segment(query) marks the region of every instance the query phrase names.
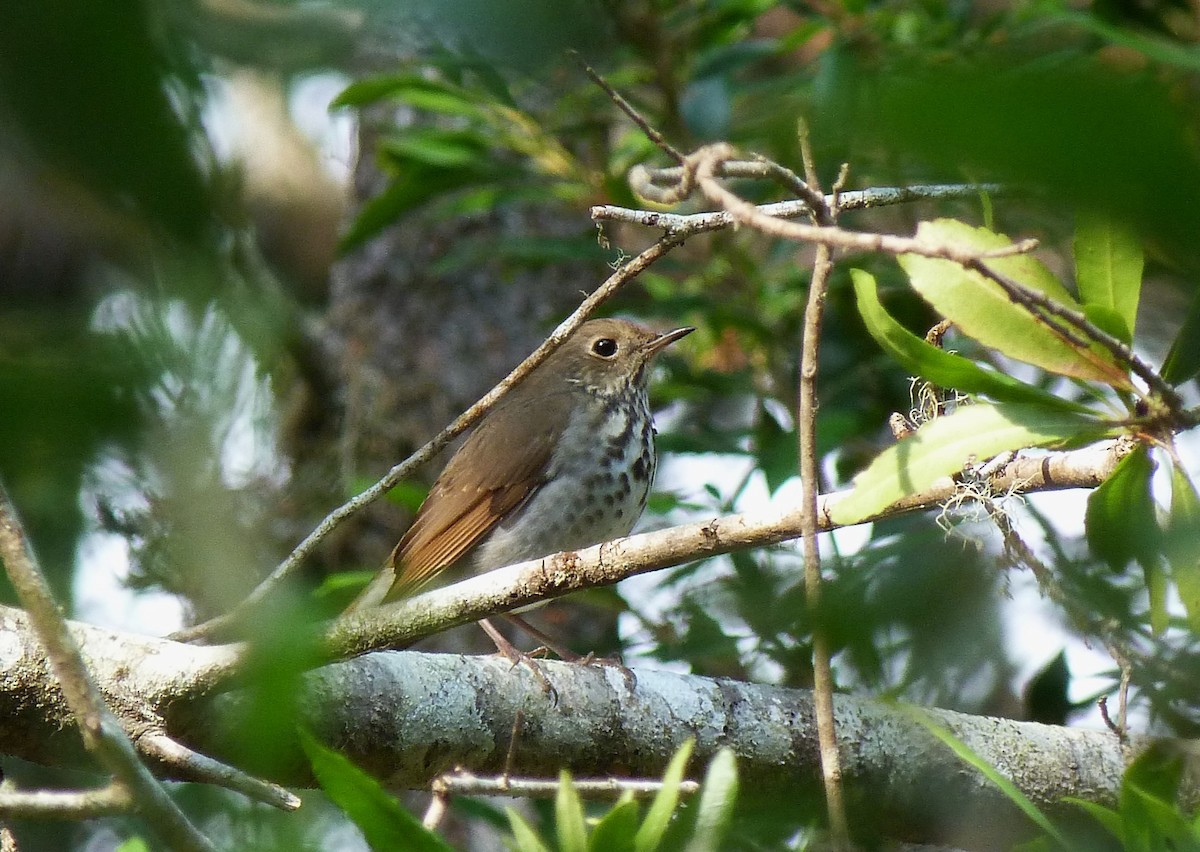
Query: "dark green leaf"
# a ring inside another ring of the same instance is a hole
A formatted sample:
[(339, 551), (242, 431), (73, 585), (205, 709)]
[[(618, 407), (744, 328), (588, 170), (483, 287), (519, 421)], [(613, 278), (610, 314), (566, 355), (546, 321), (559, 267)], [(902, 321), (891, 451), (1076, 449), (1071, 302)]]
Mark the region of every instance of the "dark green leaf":
[(471, 133), (433, 129), (407, 131), (404, 135), (385, 139), (380, 146), (380, 152), (398, 161), (408, 160), (444, 169), (466, 167), (478, 163), (486, 154), (487, 148), (483, 140)]
[(797, 475), (798, 455), (797, 438), (795, 432), (783, 429), (775, 418), (766, 407), (760, 406), (752, 434), (752, 444), (757, 465), (765, 476), (769, 491), (774, 492), (787, 480)]
[(314, 774), (326, 793), (350, 818), (363, 833), (370, 845), (377, 850), (412, 850), (416, 852), (451, 852), (451, 847), (427, 829), (382, 788), (377, 781), (358, 768), (344, 756), (326, 747), (301, 728), (298, 732), (299, 740), (312, 766)]
[(471, 116), (478, 115), (480, 109), (476, 96), (467, 91), (447, 83), (412, 74), (401, 74), (367, 79), (353, 83), (332, 102), (331, 108), (350, 106), (362, 106), (386, 98), (398, 100), (415, 107), (445, 114)]
[(1161, 373), (1164, 380), (1173, 385), (1178, 385), (1194, 377), (1200, 370), (1200, 289), (1197, 289), (1190, 304), (1182, 327), (1176, 335), (1163, 365)]
[(1062, 725), (1066, 724), (1068, 714), (1074, 707), (1068, 696), (1070, 677), (1065, 652), (1061, 651), (1048, 664), (1031, 679), (1025, 690), (1025, 705), (1031, 720), (1045, 724)]
[(1085, 519), (1086, 537), (1092, 552), (1115, 570), (1122, 571), (1132, 560), (1153, 568), (1160, 558), (1161, 537), (1150, 487), (1154, 465), (1146, 445), (1138, 446), (1118, 464), (1112, 475), (1089, 496)]
[(367, 202), (339, 243), (339, 250), (344, 253), (358, 246), (383, 229), (396, 223), (400, 216), (440, 194), (480, 181), (480, 174), (470, 169), (435, 169), (426, 167), (412, 169), (395, 179), (384, 191)]

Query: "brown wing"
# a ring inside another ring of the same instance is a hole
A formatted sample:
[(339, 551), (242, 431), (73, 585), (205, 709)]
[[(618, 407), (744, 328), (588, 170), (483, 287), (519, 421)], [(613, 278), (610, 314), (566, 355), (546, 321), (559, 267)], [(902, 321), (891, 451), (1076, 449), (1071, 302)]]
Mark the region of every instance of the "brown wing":
[(538, 395), (536, 399), (519, 398), (490, 413), (452, 458), (418, 512), (416, 519), (392, 552), (388, 565), (395, 577), (383, 600), (390, 601), (411, 593), (464, 556), (510, 513), (524, 503), (541, 484), (568, 411), (567, 394)]

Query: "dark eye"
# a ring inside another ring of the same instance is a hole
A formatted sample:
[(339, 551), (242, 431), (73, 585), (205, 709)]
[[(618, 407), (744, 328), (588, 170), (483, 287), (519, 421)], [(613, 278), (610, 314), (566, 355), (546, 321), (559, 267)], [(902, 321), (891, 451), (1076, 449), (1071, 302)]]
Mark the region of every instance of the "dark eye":
[(593, 342), (591, 349), (592, 353), (604, 358), (611, 358), (617, 353), (618, 345), (614, 339), (610, 338), (599, 338)]

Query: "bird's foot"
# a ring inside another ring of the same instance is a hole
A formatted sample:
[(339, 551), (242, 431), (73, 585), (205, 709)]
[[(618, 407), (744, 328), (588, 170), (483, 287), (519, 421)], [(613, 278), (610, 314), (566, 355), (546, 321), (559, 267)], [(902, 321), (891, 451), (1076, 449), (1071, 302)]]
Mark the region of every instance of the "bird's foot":
[(553, 705), (558, 705), (558, 694), (538, 661), (534, 655), (540, 652), (544, 655), (546, 649), (542, 648), (535, 650), (532, 654), (523, 652), (510, 643), (487, 619), (481, 619), (479, 624), (493, 641), (497, 648), (498, 653), (508, 659), (514, 669), (519, 665), (525, 665), (539, 682), (543, 691), (550, 699)]

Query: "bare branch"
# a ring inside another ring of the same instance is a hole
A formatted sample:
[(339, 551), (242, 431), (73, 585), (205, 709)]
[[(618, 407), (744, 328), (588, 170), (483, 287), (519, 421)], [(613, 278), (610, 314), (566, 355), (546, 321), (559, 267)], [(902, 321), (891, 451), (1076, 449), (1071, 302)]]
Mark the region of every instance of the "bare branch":
[(590, 79), (598, 85), (609, 97), (617, 107), (629, 117), (646, 136), (653, 143), (676, 162), (683, 163), (684, 155), (671, 145), (660, 132), (651, 125), (648, 120), (597, 72), (590, 65), (583, 61), (577, 52), (571, 51), (575, 56)]
[(0, 483), (0, 556), (17, 595), (45, 649), (51, 669), (57, 679), (88, 749), (119, 783), (127, 788), (147, 821), (174, 850), (212, 850), (212, 845), (191, 824), (140, 760), (134, 747), (120, 723), (108, 708), (90, 676), (53, 598), (6, 491)]
[[(383, 647), (400, 648), (441, 630), (586, 588), (612, 584), (630, 576), (733, 551), (776, 544), (801, 536), (800, 511), (791, 506), (725, 516), (638, 535), (573, 552), (559, 554), (496, 570), (375, 609), (353, 613), (331, 624), (322, 641), (327, 659), (345, 658)], [(993, 494), (1096, 487), (1105, 480), (1129, 449), (1128, 443), (1108, 442), (1080, 450), (1032, 456), (1019, 456), (993, 473), (988, 483)], [(937, 506), (962, 493), (959, 485), (952, 477), (943, 477), (921, 492), (906, 497), (867, 521)], [(828, 518), (833, 506), (852, 492), (847, 490), (823, 496), (817, 500), (821, 531), (837, 528)]]
[(255, 801), (261, 802), (286, 811), (292, 811), (300, 808), (301, 800), (289, 791), (275, 784), (257, 779), (240, 770), (194, 751), (164, 734), (146, 734), (139, 739), (138, 746), (143, 754), (158, 761), (169, 770), (174, 777), (211, 784), (236, 791)]
[(125, 785), (113, 783), (98, 789), (74, 791), (22, 791), (6, 787), (0, 788), (0, 818), (20, 819), (82, 820), (133, 812), (136, 808), (136, 803)]

